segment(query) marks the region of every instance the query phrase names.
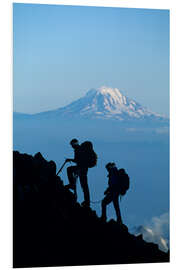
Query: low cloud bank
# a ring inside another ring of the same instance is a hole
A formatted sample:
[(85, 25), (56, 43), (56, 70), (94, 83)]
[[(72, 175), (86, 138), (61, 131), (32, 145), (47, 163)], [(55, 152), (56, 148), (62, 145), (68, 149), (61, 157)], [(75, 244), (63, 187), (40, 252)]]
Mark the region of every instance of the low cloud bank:
[(130, 231), (135, 235), (143, 234), (143, 239), (148, 242), (152, 242), (158, 244), (160, 250), (167, 252), (169, 249), (169, 213), (165, 213), (158, 217), (153, 217), (150, 222), (146, 222), (146, 224), (134, 228)]

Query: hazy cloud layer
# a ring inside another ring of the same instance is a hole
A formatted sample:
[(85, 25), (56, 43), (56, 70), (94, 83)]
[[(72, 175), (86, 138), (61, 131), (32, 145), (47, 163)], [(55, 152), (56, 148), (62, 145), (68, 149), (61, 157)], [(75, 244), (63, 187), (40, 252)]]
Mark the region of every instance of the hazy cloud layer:
[(169, 132), (169, 127), (163, 127), (159, 128), (155, 128), (157, 129), (155, 130), (157, 134), (168, 134)]
[(146, 224), (139, 226), (135, 227), (130, 230), (132, 234), (137, 235), (135, 236), (142, 235), (144, 240), (147, 242), (152, 242), (158, 244), (160, 250), (167, 252), (169, 249), (169, 213), (165, 213), (158, 217), (154, 217), (149, 221), (151, 222), (146, 222)]
[(169, 248), (169, 213), (165, 213), (158, 217), (153, 217), (150, 223), (145, 225), (151, 229), (153, 233), (153, 237), (159, 245), (160, 248), (163, 249)]

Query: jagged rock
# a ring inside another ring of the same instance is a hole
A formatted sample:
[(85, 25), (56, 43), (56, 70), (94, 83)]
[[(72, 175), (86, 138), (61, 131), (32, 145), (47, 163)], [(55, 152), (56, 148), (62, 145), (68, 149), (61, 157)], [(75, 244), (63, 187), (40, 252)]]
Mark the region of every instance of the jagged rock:
[(17, 151), (13, 152), (13, 179), (14, 183), (13, 188), (13, 208), (14, 213), (13, 226), (13, 267), (20, 267), (60, 266), (83, 265), (88, 265), (132, 263), (165, 262), (169, 262), (169, 253), (165, 253), (159, 250), (157, 245), (152, 243), (146, 243), (141, 236), (136, 237), (128, 232), (128, 228), (124, 225), (120, 226), (113, 220), (107, 222), (102, 222), (95, 212), (88, 208), (83, 208), (79, 203), (75, 201), (74, 195), (64, 187), (63, 182), (56, 174), (56, 164), (52, 161), (47, 162), (39, 152), (34, 157), (26, 154), (21, 154)]

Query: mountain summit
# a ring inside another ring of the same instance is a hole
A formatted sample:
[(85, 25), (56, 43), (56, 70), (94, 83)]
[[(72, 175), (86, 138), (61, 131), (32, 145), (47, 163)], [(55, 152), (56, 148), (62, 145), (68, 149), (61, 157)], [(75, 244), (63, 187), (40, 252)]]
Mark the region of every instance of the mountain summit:
[(92, 89), (87, 92), (84, 96), (73, 102), (64, 107), (59, 108), (54, 110), (38, 113), (31, 115), (14, 113), (16, 118), (29, 118), (33, 117), (48, 118), (65, 117), (69, 118), (94, 119), (104, 119), (124, 121), (144, 120), (161, 121), (168, 121), (167, 117), (164, 116), (157, 113), (152, 112), (134, 100), (129, 98), (123, 94), (119, 89), (115, 88), (111, 88), (104, 86), (97, 89)]
[(79, 116), (84, 118), (101, 119), (114, 119), (123, 121), (124, 120), (130, 120), (137, 119), (141, 120), (148, 119), (161, 119), (165, 118), (161, 115), (150, 111), (132, 99), (129, 98), (122, 94), (119, 89), (102, 86), (101, 88), (97, 89), (92, 89), (88, 91), (86, 95), (64, 107), (58, 109), (54, 111), (58, 115), (74, 117), (75, 116)]

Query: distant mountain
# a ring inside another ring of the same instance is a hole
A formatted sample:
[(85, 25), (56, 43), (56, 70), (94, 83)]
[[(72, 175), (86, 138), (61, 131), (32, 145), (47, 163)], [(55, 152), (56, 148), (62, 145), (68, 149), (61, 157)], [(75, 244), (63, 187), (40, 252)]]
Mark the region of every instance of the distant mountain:
[(150, 111), (132, 99), (129, 98), (122, 94), (119, 89), (115, 88), (109, 88), (104, 86), (98, 89), (92, 89), (88, 91), (86, 95), (64, 107), (58, 108), (58, 109), (40, 113), (32, 115), (35, 117), (47, 118), (48, 117), (65, 117), (72, 118), (76, 117), (86, 119), (107, 119), (123, 121), (140, 120), (154, 120), (167, 121), (168, 119), (164, 116)]
[(31, 114), (28, 114), (16, 112), (14, 112), (13, 115), (15, 119), (29, 119), (33, 116), (35, 115)]

